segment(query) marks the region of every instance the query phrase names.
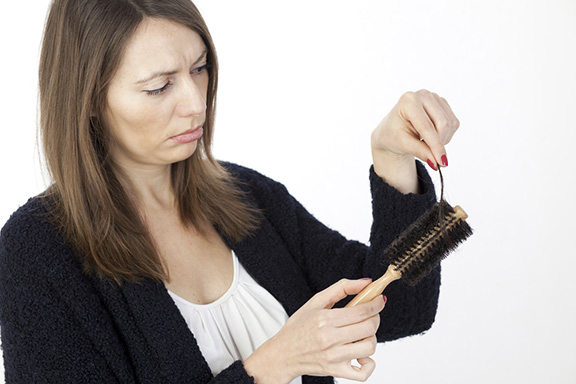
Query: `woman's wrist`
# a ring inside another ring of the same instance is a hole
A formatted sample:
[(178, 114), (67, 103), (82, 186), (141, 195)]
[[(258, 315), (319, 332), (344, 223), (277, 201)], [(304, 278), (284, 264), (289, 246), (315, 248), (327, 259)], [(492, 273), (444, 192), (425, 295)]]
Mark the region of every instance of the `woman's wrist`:
[(289, 372), (286, 357), (279, 353), (282, 349), (272, 347), (274, 336), (253, 352), (243, 363), (245, 369), (249, 376), (253, 377), (255, 384), (289, 384), (297, 375), (292, 376)]
[(421, 192), (418, 177), (415, 159), (412, 155), (399, 155), (382, 149), (378, 149), (372, 146), (372, 152), (374, 171), (382, 180), (404, 194), (413, 193), (419, 194)]

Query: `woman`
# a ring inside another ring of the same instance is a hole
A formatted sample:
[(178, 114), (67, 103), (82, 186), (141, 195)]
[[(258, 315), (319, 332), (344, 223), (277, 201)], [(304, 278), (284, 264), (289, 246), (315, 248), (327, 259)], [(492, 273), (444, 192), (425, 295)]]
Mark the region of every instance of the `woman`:
[(391, 340), (427, 330), (435, 319), (440, 273), (436, 270), (413, 289), (397, 282), (388, 288), (389, 307), (383, 312), (386, 296), (352, 308), (341, 308), (347, 296), (357, 293), (385, 270), (378, 256), (385, 246), (435, 201), (433, 185), (416, 156), (434, 168), (448, 165), (445, 148), (459, 124), (445, 100), (427, 91), (405, 94), (372, 134), (373, 167), (370, 172), (375, 217), (369, 247), (346, 239), (315, 220), (281, 185), (247, 168), (214, 160), (211, 152), (218, 69), (213, 42), (200, 14), (189, 0), (54, 0), (47, 20), (40, 65), (41, 128), (45, 155), (53, 181), (51, 188), (19, 209), (4, 226), (0, 239), (0, 322), (7, 382), (112, 383), (331, 383), (333, 376), (365, 381), (375, 368), (372, 356), (377, 341)]

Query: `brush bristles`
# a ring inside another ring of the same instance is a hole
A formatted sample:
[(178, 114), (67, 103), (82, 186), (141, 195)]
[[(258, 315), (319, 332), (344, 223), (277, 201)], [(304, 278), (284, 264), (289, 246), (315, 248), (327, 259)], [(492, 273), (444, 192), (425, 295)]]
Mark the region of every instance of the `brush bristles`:
[[(472, 235), (472, 230), (465, 220), (467, 216), (460, 207), (453, 208), (446, 201), (440, 201), (424, 214), (397, 238), (384, 252), (384, 260), (393, 265), (397, 271), (401, 272), (403, 280), (410, 285), (415, 285), (418, 281), (429, 273), (461, 243)], [(439, 214), (443, 215), (443, 219), (439, 221)]]

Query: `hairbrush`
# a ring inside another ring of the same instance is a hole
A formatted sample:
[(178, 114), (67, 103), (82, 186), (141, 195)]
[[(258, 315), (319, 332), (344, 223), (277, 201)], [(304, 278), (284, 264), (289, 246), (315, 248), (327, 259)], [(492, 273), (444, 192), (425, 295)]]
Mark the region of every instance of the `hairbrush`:
[(395, 239), (386, 249), (383, 256), (384, 260), (390, 264), (385, 274), (379, 279), (370, 284), (348, 303), (346, 307), (354, 306), (371, 300), (382, 293), (390, 283), (401, 278), (408, 284), (413, 286), (429, 273), (461, 243), (472, 235), (472, 229), (465, 220), (468, 216), (460, 206), (452, 207), (443, 198), (435, 204)]

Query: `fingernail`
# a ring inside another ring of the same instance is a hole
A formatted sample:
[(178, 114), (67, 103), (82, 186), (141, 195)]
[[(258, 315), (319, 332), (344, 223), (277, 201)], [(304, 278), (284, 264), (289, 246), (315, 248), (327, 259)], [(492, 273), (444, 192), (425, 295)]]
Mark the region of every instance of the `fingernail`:
[(437, 170), (436, 167), (435, 163), (434, 163), (429, 159), (427, 159), (427, 163), (432, 169), (436, 171)]
[(384, 294), (382, 295), (384, 302), (385, 305), (387, 301), (387, 299), (386, 295), (384, 295)]
[(448, 166), (448, 162), (446, 154), (444, 154), (443, 156), (442, 154), (441, 161), (443, 166), (446, 167)]
[(366, 278), (362, 278), (359, 280), (372, 280), (372, 279), (367, 277)]

